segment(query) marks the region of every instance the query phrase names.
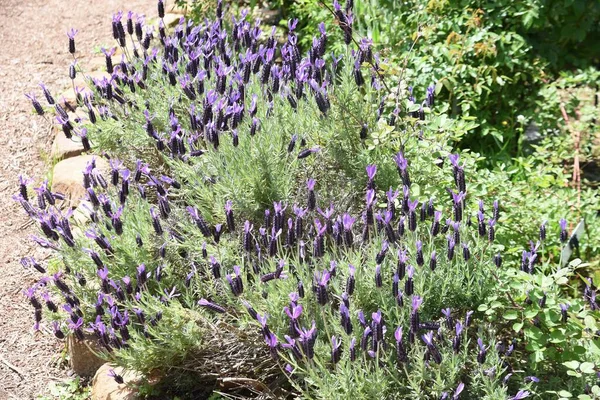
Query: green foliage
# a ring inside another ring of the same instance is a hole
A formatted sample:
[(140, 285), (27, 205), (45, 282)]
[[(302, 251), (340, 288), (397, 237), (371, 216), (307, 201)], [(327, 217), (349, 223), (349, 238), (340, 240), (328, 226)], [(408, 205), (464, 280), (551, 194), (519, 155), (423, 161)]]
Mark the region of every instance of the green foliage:
[(91, 388), (87, 386), (82, 386), (81, 377), (76, 377), (60, 382), (50, 382), (48, 385), (49, 396), (41, 396), (37, 397), (37, 400), (85, 400), (90, 398), (91, 392)]
[[(591, 398), (598, 391), (593, 373), (600, 362), (600, 344), (596, 338), (598, 311), (589, 283), (582, 301), (582, 282), (593, 273), (600, 250), (597, 194), (591, 190), (576, 191), (570, 184), (571, 170), (563, 165), (572, 155), (573, 143), (565, 139), (565, 128), (549, 125), (556, 105), (564, 103), (563, 94), (598, 76), (594, 70), (566, 76), (538, 92), (545, 104), (534, 101), (551, 60), (541, 58), (530, 38), (547, 27), (544, 7), (525, 9), (522, 2), (464, 7), (462, 3), (372, 1), (356, 2), (356, 31), (368, 32), (382, 51), (375, 72), (369, 62), (354, 65), (353, 46), (342, 45), (340, 28), (333, 23), (328, 9), (314, 2), (296, 2), (292, 10), (327, 20), (329, 47), (344, 59), (336, 68), (327, 54), (324, 85), (289, 79), (273, 92), (273, 76), (262, 79), (258, 67), (247, 83), (233, 71), (225, 72), (230, 86), (218, 91), (217, 75), (225, 69), (225, 50), (213, 49), (219, 56), (195, 97), (186, 92), (186, 43), (177, 63), (161, 52), (157, 59), (128, 58), (128, 66), (147, 75), (141, 88), (117, 74), (114, 85), (117, 103), (97, 84), (93, 85), (97, 123), (84, 123), (95, 152), (110, 156), (118, 184), (90, 184), (99, 200), (89, 221), (71, 222), (73, 246), (64, 242), (63, 213), (51, 207), (37, 212), (36, 221), (54, 223), (49, 238), (59, 251), (48, 272), (65, 269), (49, 280), (66, 283), (69, 289), (41, 284), (34, 288), (73, 305), (47, 315), (63, 329), (78, 333), (78, 317), (104, 341), (103, 357), (146, 376), (145, 395), (161, 395), (166, 386), (149, 384), (154, 377), (168, 383), (172, 395), (204, 397), (224, 379), (249, 379), (272, 397), (300, 395), (304, 398), (440, 398), (444, 392), (452, 396), (464, 382), (465, 398), (506, 399), (523, 389), (544, 399), (549, 395), (567, 397), (589, 390)], [(579, 243), (577, 258), (566, 267), (557, 266), (560, 250), (558, 219), (563, 218), (572, 226), (582, 218), (589, 228)], [(237, 126), (220, 123), (217, 143), (209, 127), (193, 128), (210, 111), (216, 119), (235, 114), (232, 92), (239, 87), (246, 115)], [(387, 326), (377, 341), (367, 336), (365, 347), (359, 350), (363, 328), (359, 310), (372, 328), (379, 311)], [(303, 340), (314, 322), (314, 358), (303, 346), (299, 357), (287, 349), (301, 329)], [(399, 278), (399, 297), (391, 295), (395, 274), (400, 274), (402, 252), (414, 269), (412, 295), (407, 277)], [(534, 113), (545, 137), (528, 147), (521, 140)], [(520, 272), (522, 250), (533, 248), (538, 258), (532, 273)], [(357, 73), (384, 76), (388, 85), (357, 84)], [(297, 211), (308, 203), (307, 180), (315, 179), (316, 210)], [(575, 129), (592, 130), (594, 111), (587, 107)], [(284, 308), (300, 303), (303, 309), (292, 330)], [(428, 201), (441, 215), (441, 234), (432, 234), (432, 216), (427, 209)], [(466, 200), (457, 202), (458, 170), (466, 171)], [(402, 327), (407, 359), (398, 361), (396, 328)], [(343, 344), (340, 361), (332, 361), (332, 335)], [(298, 43), (312, 47), (312, 31), (306, 25)], [(409, 184), (393, 157), (408, 159)], [(581, 33), (564, 37), (565, 46), (586, 42)], [(346, 301), (353, 332), (339, 322)], [(372, 209), (365, 205), (365, 185), (375, 188)], [(540, 223), (547, 220), (547, 237), (537, 249)], [(404, 226), (422, 207), (424, 211), (414, 230)], [(566, 105), (569, 114), (582, 107), (576, 95)], [(420, 105), (430, 84), (437, 100)], [(377, 165), (374, 181), (367, 182), (365, 168)], [(284, 207), (277, 232), (273, 216), (280, 204)], [(461, 146), (460, 161), (449, 162), (454, 147)], [(568, 320), (563, 322), (559, 304), (569, 304)], [(350, 362), (350, 346), (355, 338), (358, 358)], [(150, 164), (138, 178), (130, 178), (143, 162)], [(466, 321), (462, 336), (455, 333), (457, 321)], [(400, 191), (396, 200), (387, 200), (387, 189)], [(414, 215), (407, 208), (410, 200), (420, 202)], [(347, 294), (350, 278), (357, 280), (355, 292)], [(505, 257), (500, 269), (494, 265), (496, 253)], [(414, 327), (415, 308), (424, 327)], [(467, 315), (476, 310), (472, 326), (466, 326)], [(344, 226), (350, 216), (357, 217), (352, 229)], [(383, 222), (394, 208), (393, 226)], [(431, 331), (434, 345), (426, 344), (425, 332)], [(428, 266), (434, 250), (437, 256), (435, 269)], [(305, 229), (292, 240), (297, 222)], [(298, 298), (299, 282), (306, 288), (306, 295)], [(257, 98), (256, 114), (250, 112), (252, 99)], [(534, 384), (526, 375), (538, 376), (542, 383)], [(496, 227), (496, 237), (489, 239), (490, 226)], [(181, 138), (185, 152), (172, 143)], [(366, 223), (370, 211), (378, 222)], [(505, 350), (514, 337), (515, 351)], [(480, 211), (487, 234), (478, 224)], [(418, 298), (424, 299), (422, 306), (411, 307)], [(305, 96), (293, 97), (301, 86)], [(425, 260), (419, 262), (419, 243)], [(212, 307), (198, 302), (208, 298)]]
[[(542, 273), (534, 275), (510, 269), (501, 272), (501, 279), (510, 284), (501, 286), (496, 294), (488, 299), (488, 303), (480, 305), (478, 310), (487, 316), (488, 321), (498, 324), (507, 324), (507, 328), (514, 332), (518, 341), (522, 341), (525, 345), (524, 350), (529, 359), (522, 358), (521, 366), (529, 374), (543, 377), (539, 390), (548, 393), (557, 393), (556, 388), (563, 388), (567, 393), (582, 394), (597, 382), (595, 366), (600, 362), (600, 342), (597, 338), (599, 313), (593, 307), (588, 309), (590, 298), (573, 297), (583, 283), (587, 286), (586, 293), (593, 289), (588, 281), (582, 277), (581, 272), (587, 265), (576, 259), (564, 267), (557, 266), (555, 262), (545, 261), (538, 267)], [(571, 397), (559, 392), (559, 397)]]
[[(441, 0), (401, 2), (382, 0), (355, 1), (356, 29), (360, 35), (372, 38), (382, 53), (382, 59), (387, 60), (382, 67), (389, 78), (396, 81), (398, 77), (422, 90), (433, 81), (443, 88), (439, 94), (449, 105), (447, 112), (450, 117), (473, 116), (480, 126), (460, 140), (461, 147), (473, 149), (488, 156), (485, 162), (488, 166), (499, 160), (508, 161), (511, 156), (520, 155), (521, 135), (518, 128), (523, 118), (527, 123), (534, 121), (545, 131), (557, 129), (558, 108), (550, 109), (544, 98), (545, 84), (566, 66), (575, 65), (584, 68), (593, 64), (600, 54), (593, 38), (599, 36), (600, 4), (592, 0), (570, 1), (547, 1), (543, 0), (479, 2), (465, 1), (452, 2)], [(293, 14), (301, 20), (319, 20), (329, 21), (328, 12), (319, 1), (306, 0), (289, 4)], [(553, 119), (543, 119), (539, 114), (539, 108), (553, 112)], [(305, 46), (310, 45), (311, 34), (305, 37)], [(591, 78), (585, 82), (593, 83), (595, 79)], [(316, 31), (308, 31), (314, 36)]]

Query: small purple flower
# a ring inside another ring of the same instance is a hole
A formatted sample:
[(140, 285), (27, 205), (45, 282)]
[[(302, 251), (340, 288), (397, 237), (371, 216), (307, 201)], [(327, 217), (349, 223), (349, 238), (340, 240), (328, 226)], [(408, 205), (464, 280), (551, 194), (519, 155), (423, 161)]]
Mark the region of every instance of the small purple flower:
[(317, 152), (321, 150), (320, 149), (319, 147), (314, 147), (312, 148), (307, 149), (300, 151), (300, 152), (297, 157), (298, 159), (302, 159), (306, 158), (312, 154)]
[(565, 219), (561, 219), (559, 222), (560, 228), (561, 229), (560, 236), (560, 241), (563, 243), (565, 243), (568, 239), (567, 225), (567, 221)]
[(368, 179), (367, 188), (369, 189), (373, 189), (374, 187), (374, 178), (377, 171), (377, 166), (373, 164), (367, 166), (366, 169)]
[(335, 336), (332, 336), (331, 340), (332, 344), (331, 359), (333, 364), (337, 364), (340, 360), (341, 356), (341, 347), (342, 343), (340, 339), (339, 341)]
[(473, 311), (469, 311), (466, 313), (464, 326), (468, 328), (469, 327), (470, 327), (472, 319)]
[(286, 306), (283, 311), (287, 314), (289, 318), (293, 320), (297, 320), (300, 316), (303, 310), (303, 309), (302, 305), (298, 304), (299, 305), (291, 305), (291, 308)]
[(225, 313), (226, 311), (223, 307), (214, 303), (210, 302), (203, 298), (198, 301), (198, 305), (199, 305), (212, 311), (218, 313)]
[(78, 32), (79, 31), (72, 28), (67, 32), (67, 34), (69, 41), (69, 53), (74, 54), (76, 50), (75, 45), (75, 37)]
[[(529, 397), (530, 393), (529, 391), (524, 390), (520, 390), (515, 394), (516, 395), (511, 397), (507, 400), (522, 400), (528, 397)], [(506, 375), (509, 376), (513, 374), (511, 374)]]
[(459, 166), (459, 161), (460, 157), (459, 154), (449, 154), (448, 157), (452, 165), (456, 168), (460, 167)]
[(116, 383), (119, 384), (119, 385), (124, 383), (124, 380), (122, 376), (116, 373), (114, 369), (110, 369), (107, 375), (115, 380)]
[(269, 347), (270, 352), (273, 359), (277, 359), (278, 355), (277, 351), (279, 346), (277, 337), (273, 333), (269, 331), (268, 334), (266, 334), (264, 338), (266, 343)]
[(479, 348), (479, 352), (477, 356), (477, 360), (479, 364), (481, 364), (485, 363), (486, 359), (487, 351), (489, 347), (486, 347), (483, 342), (481, 338), (477, 338), (477, 343)]
[(566, 323), (568, 318), (568, 310), (570, 306), (569, 304), (560, 304), (561, 316), (561, 322)]
[(460, 397), (460, 395), (464, 389), (465, 386), (464, 383), (460, 382), (457, 387), (453, 395), (452, 400), (458, 400)]

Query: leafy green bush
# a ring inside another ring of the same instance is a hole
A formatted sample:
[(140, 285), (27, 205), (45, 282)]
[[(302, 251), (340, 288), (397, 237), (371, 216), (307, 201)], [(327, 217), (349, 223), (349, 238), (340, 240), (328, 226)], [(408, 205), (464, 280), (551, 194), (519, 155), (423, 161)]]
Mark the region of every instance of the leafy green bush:
[[(403, 81), (422, 89), (435, 80), (443, 89), (439, 95), (448, 102), (447, 112), (450, 117), (471, 116), (477, 119), (479, 127), (461, 139), (461, 147), (473, 149), (489, 156), (488, 165), (496, 159), (507, 161), (511, 156), (518, 155), (522, 138), (519, 131), (520, 118), (535, 122), (545, 130), (557, 129), (554, 121), (539, 119), (538, 108), (545, 107), (540, 91), (560, 70), (573, 65), (584, 68), (595, 64), (600, 54), (593, 40), (599, 35), (600, 5), (594, 1), (547, 1), (543, 0), (480, 2), (465, 1), (453, 2), (441, 0), (400, 2), (383, 0), (356, 1), (355, 10), (355, 28), (361, 35), (371, 37), (388, 62), (383, 68), (393, 80), (402, 75)], [(326, 20), (329, 12), (323, 2), (308, 0), (287, 3), (291, 15), (299, 17), (301, 21)], [(309, 46), (316, 31), (307, 27), (304, 46)], [(341, 51), (341, 40), (333, 47), (336, 53)], [(558, 117), (558, 110), (554, 109), (554, 118)]]
[[(561, 171), (550, 165), (526, 186), (510, 179), (520, 171), (475, 171), (479, 158), (475, 153), (452, 154), (451, 144), (477, 126), (470, 117), (449, 118), (432, 85), (413, 90), (403, 86), (391, 96), (378, 75), (384, 67), (367, 40), (344, 48), (344, 62), (325, 54), (330, 32), (322, 28), (302, 59), (292, 20), (288, 39), (282, 44), (242, 18), (234, 20), (231, 32), (225, 30), (220, 2), (214, 19), (194, 26), (184, 21), (169, 32), (161, 25), (156, 39), (150, 30), (132, 26), (137, 51), (126, 50), (128, 39), (119, 13), (112, 19), (116, 38), (125, 55), (118, 65), (106, 56), (111, 79), (90, 80), (92, 91), (81, 94), (79, 105), (88, 109), (89, 121), (59, 120), (66, 134), (82, 136), (96, 153), (109, 156), (111, 169), (105, 177), (92, 161), (83, 173), (89, 220), (76, 221), (55, 206), (58, 197), (44, 185), (37, 189), (37, 206), (29, 200), (28, 182), (22, 178), (18, 199), (45, 235), (35, 241), (56, 251), (61, 270), (48, 270), (29, 257), (22, 263), (45, 274), (27, 294), (35, 310), (36, 325), (41, 322), (44, 302), (56, 336), (95, 334), (108, 360), (169, 383), (171, 394), (204, 397), (219, 384), (227, 384), (243, 396), (258, 392), (276, 398), (298, 395), (308, 398), (445, 398), (521, 399), (537, 391), (534, 379), (523, 374), (522, 360), (539, 357), (539, 349), (518, 340), (511, 348), (506, 341), (518, 330), (494, 319), (496, 310), (510, 309), (538, 279), (543, 291), (555, 270), (532, 262), (526, 276), (516, 273), (524, 241), (536, 236), (542, 216), (554, 221), (568, 213), (560, 203), (540, 200), (540, 190), (551, 188), (562, 199), (572, 199), (574, 191), (554, 186), (565, 182)], [(531, 250), (545, 261), (557, 256), (557, 245), (568, 229), (549, 222), (545, 251)], [(345, 43), (352, 44), (351, 6), (334, 8)], [(573, 358), (560, 358), (546, 371), (532, 363), (531, 370), (544, 381)], [(596, 301), (586, 301), (569, 323), (595, 313)], [(591, 376), (571, 382), (568, 374), (562, 381), (570, 391), (581, 389)], [(539, 321), (554, 331), (565, 328), (557, 325), (548, 301), (548, 320)], [(572, 269), (552, 282), (558, 285), (574, 274)], [(576, 373), (587, 373), (590, 364), (577, 364)], [(537, 331), (523, 324), (527, 339)], [(581, 240), (581, 251), (597, 248)], [(592, 196), (584, 195), (582, 204), (593, 204)], [(562, 295), (560, 288), (552, 287), (554, 299)], [(574, 352), (579, 345), (573, 342), (564, 347)], [(33, 98), (38, 114), (46, 112)], [(590, 226), (596, 216), (589, 211)]]

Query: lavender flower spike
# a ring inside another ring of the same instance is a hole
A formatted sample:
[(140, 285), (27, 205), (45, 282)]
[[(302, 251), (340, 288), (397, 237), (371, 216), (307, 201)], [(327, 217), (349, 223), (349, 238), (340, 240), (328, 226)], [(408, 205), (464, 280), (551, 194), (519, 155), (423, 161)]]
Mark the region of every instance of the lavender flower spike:
[(198, 301), (198, 305), (202, 307), (206, 308), (217, 313), (225, 313), (226, 311), (223, 307), (214, 303), (210, 302), (203, 298)]
[(524, 390), (520, 390), (515, 394), (516, 395), (511, 397), (507, 400), (522, 400), (528, 397), (529, 397), (530, 393), (529, 391)]
[(341, 356), (341, 347), (342, 343), (340, 339), (340, 341), (334, 336), (333, 335), (331, 339), (332, 343), (332, 347), (331, 356), (332, 362), (333, 364), (337, 364), (340, 360)]
[(565, 243), (568, 239), (567, 225), (567, 221), (565, 219), (561, 219), (559, 222), (560, 228), (561, 229), (560, 236), (560, 241), (563, 243)]
[(75, 45), (75, 37), (78, 32), (78, 31), (72, 28), (67, 32), (67, 35), (69, 39), (69, 53), (74, 54), (76, 50)]

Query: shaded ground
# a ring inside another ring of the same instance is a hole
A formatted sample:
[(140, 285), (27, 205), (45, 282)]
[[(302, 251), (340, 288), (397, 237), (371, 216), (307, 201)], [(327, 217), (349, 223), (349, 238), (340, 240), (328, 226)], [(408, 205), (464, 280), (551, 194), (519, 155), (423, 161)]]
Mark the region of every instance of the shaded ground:
[(72, 27), (79, 29), (77, 44), (82, 66), (89, 59), (94, 47), (100, 44), (111, 44), (111, 14), (118, 10), (130, 10), (151, 16), (155, 14), (156, 1), (150, 0), (2, 0), (0, 10), (0, 133), (0, 273), (0, 399), (29, 399), (45, 393), (48, 382), (66, 378), (68, 371), (61, 366), (62, 344), (47, 331), (33, 332), (33, 310), (22, 294), (23, 288), (30, 286), (40, 274), (25, 271), (18, 262), (22, 256), (30, 255), (42, 259), (46, 256), (27, 239), (36, 229), (28, 224), (24, 211), (10, 199), (16, 188), (19, 174), (35, 177), (37, 184), (48, 170), (43, 160), (50, 149), (51, 139), (50, 123), (34, 115), (23, 93), (32, 92), (42, 95), (37, 83), (44, 81), (57, 96), (69, 85), (68, 70), (71, 58), (67, 51), (66, 31)]

